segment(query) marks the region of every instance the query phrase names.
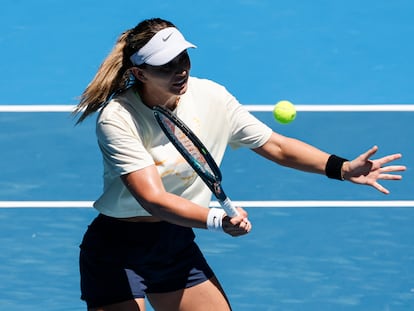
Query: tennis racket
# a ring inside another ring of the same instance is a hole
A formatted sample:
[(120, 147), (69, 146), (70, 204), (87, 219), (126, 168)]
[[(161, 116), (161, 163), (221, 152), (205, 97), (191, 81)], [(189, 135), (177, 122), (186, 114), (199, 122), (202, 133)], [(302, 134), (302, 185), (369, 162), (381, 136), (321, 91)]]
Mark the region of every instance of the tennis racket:
[(179, 119), (174, 113), (169, 110), (159, 106), (154, 106), (153, 111), (154, 115), (161, 128), (167, 137), (188, 163), (191, 166), (212, 192), (217, 199), (221, 206), (229, 217), (240, 215), (225, 193), (221, 185), (222, 177), (221, 172), (216, 163), (207, 149), (199, 139), (182, 120)]

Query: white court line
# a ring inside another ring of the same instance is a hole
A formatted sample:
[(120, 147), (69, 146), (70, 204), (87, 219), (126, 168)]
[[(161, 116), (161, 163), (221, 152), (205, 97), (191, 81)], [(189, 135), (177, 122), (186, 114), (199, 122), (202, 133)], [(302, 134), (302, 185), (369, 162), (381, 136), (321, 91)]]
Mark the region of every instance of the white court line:
[[(304, 201), (306, 200), (299, 201), (295, 201), (233, 201), (234, 205), (245, 207), (259, 208), (263, 207), (270, 208), (313, 208), (336, 207), (370, 207), (374, 208), (391, 207), (414, 207), (414, 201), (407, 200), (387, 201), (330, 201), (328, 200), (324, 201), (318, 200)], [(91, 208), (93, 205), (93, 201), (0, 201), (0, 208)], [(216, 201), (212, 201), (210, 207), (220, 207), (219, 203)]]
[[(399, 201), (344, 201), (315, 200), (307, 201), (303, 200), (299, 201), (293, 201), (236, 201), (232, 202), (237, 206), (248, 207), (261, 207), (282, 208), (321, 207), (414, 207), (414, 201), (408, 201), (403, 200)], [(212, 207), (220, 207), (219, 203), (214, 201), (211, 204)]]
[(0, 112), (72, 112), (75, 106), (73, 105), (0, 105)]
[[(394, 111), (399, 112), (410, 111), (414, 111), (414, 105), (410, 105), (392, 104), (387, 105), (382, 105), (295, 105), (296, 110), (302, 112), (379, 112)], [(257, 112), (262, 111), (264, 112), (273, 110), (274, 105), (244, 105), (248, 110)]]
[[(295, 105), (297, 111), (308, 112), (385, 112), (387, 111), (404, 112), (414, 111), (414, 104), (394, 104), (372, 105), (344, 105)], [(0, 112), (72, 112), (75, 106), (73, 105), (0, 105)], [(274, 105), (244, 105), (248, 110), (258, 112), (264, 112), (273, 110)]]

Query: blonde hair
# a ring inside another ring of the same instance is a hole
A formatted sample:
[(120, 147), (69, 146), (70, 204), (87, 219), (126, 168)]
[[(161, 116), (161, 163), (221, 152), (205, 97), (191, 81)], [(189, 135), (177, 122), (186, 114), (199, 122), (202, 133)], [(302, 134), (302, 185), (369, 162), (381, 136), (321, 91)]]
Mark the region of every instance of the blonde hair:
[(80, 98), (79, 104), (75, 108), (73, 112), (75, 116), (80, 115), (76, 123), (81, 123), (84, 119), (104, 106), (107, 101), (117, 94), (127, 89), (137, 83), (129, 70), (134, 66), (130, 60), (131, 55), (144, 46), (152, 37), (158, 31), (167, 27), (175, 27), (171, 22), (158, 18), (153, 18), (142, 21), (135, 27), (126, 31), (120, 35), (113, 49), (100, 66), (95, 76), (83, 92)]

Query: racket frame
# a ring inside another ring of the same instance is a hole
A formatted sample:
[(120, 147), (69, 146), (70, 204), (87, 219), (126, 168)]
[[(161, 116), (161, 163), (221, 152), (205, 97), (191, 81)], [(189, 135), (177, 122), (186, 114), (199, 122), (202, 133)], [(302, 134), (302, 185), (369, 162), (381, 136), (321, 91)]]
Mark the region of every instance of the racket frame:
[[(220, 169), (208, 150), (200, 140), (186, 124), (175, 114), (171, 111), (160, 106), (154, 106), (153, 109), (154, 116), (164, 133), (177, 150), (194, 170), (212, 192), (228, 216), (233, 217), (239, 215), (239, 213), (225, 193), (221, 184), (222, 176)], [(172, 131), (161, 119), (163, 116), (173, 123), (177, 128), (183, 132), (186, 136), (198, 150), (203, 157), (210, 168), (211, 172), (209, 172), (201, 165), (194, 158), (189, 151), (186, 150), (183, 143), (179, 139)]]

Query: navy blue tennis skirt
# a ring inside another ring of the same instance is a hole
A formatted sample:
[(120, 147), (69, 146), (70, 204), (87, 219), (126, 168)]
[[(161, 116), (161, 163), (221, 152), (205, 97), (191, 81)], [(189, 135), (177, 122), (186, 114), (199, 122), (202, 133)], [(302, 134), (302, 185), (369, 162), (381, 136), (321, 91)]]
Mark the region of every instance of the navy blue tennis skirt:
[(80, 249), (81, 299), (85, 300), (89, 307), (98, 307), (137, 298), (143, 298), (148, 293), (160, 293), (174, 291), (190, 287), (202, 283), (214, 275), (194, 240), (195, 236), (192, 229), (165, 222), (148, 223), (144, 222), (127, 222), (100, 214), (91, 224), (85, 234)]

